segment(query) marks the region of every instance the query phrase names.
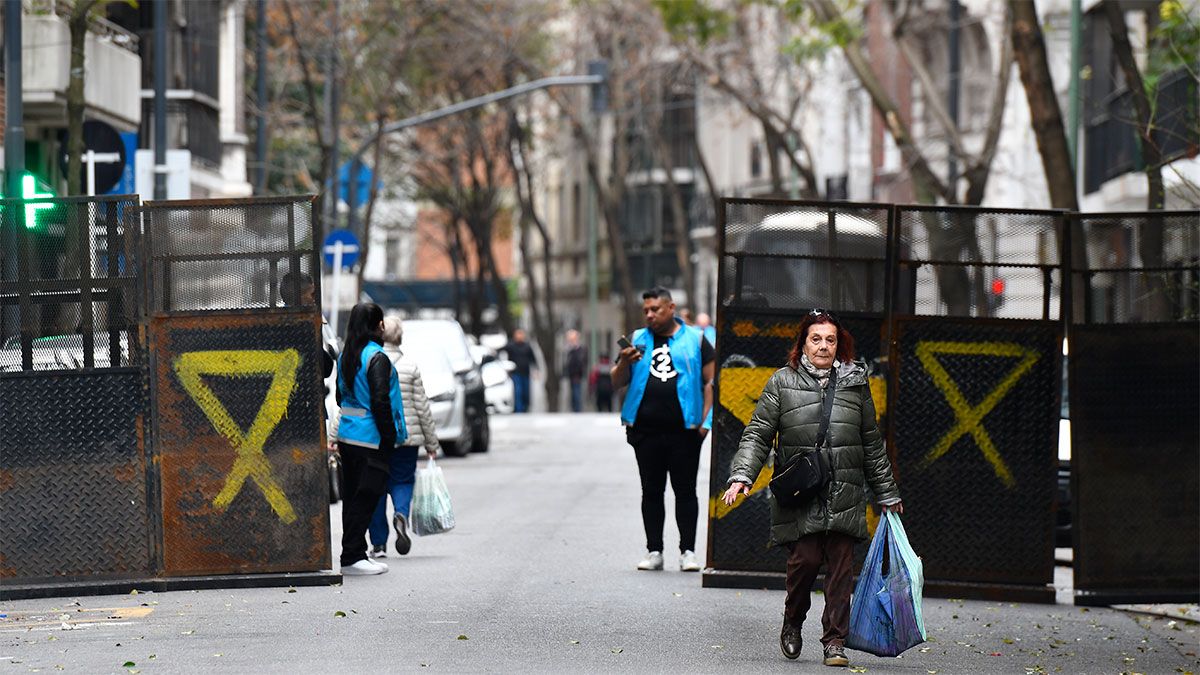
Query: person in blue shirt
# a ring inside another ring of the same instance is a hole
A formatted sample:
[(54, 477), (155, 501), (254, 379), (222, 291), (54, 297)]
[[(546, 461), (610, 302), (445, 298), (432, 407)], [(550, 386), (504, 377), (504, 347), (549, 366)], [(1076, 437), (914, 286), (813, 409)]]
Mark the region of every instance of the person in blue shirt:
[(407, 438), (399, 380), (391, 361), (383, 350), (383, 311), (377, 304), (361, 302), (352, 308), (348, 322), (345, 349), (338, 363), (337, 399), (340, 409), (337, 442), (343, 465), (343, 532), (340, 562), (343, 575), (372, 575), (387, 572), (387, 564), (368, 559), (366, 533), (381, 496), (385, 494), (390, 474), (391, 455)]
[(699, 571), (700, 565), (694, 552), (699, 509), (696, 488), (701, 444), (711, 426), (712, 384), (715, 373), (715, 352), (700, 331), (687, 326), (675, 316), (675, 304), (668, 289), (657, 287), (643, 292), (643, 315), (647, 326), (634, 332), (630, 346), (622, 348), (610, 373), (614, 390), (629, 386), (620, 416), (627, 429), (627, 440), (634, 449), (642, 486), (641, 508), (647, 543), (647, 553), (637, 566), (639, 570), (663, 570), (663, 531), (665, 519), (664, 494), (669, 477), (675, 497), (675, 515), (680, 537), (680, 570)]

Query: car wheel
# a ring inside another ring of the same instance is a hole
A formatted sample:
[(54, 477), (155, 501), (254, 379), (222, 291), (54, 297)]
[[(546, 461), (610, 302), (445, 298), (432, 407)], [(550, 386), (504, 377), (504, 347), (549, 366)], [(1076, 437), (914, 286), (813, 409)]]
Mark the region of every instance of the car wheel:
[(474, 441), (471, 450), (477, 453), (484, 453), (488, 452), (490, 445), (490, 426), (487, 414), (483, 414), (480, 421), (479, 428), (474, 434)]

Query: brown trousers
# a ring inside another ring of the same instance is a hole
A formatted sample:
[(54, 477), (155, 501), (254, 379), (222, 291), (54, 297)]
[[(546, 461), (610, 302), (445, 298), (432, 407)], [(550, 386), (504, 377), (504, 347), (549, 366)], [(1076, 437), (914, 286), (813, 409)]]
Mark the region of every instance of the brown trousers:
[(811, 589), (823, 562), (827, 570), (824, 584), (825, 607), (822, 618), (823, 632), (821, 643), (827, 646), (831, 644), (843, 645), (848, 634), (853, 577), (852, 570), (855, 538), (837, 531), (806, 535), (793, 543), (787, 562), (785, 612), (785, 620), (794, 626), (801, 626), (811, 606)]

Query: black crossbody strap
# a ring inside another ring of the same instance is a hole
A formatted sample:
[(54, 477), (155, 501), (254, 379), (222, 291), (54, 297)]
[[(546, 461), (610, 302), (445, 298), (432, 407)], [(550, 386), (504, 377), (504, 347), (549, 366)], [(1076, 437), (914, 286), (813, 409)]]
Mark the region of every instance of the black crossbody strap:
[(837, 366), (836, 362), (831, 368), (828, 384), (825, 389), (823, 404), (822, 416), (817, 439), (816, 450), (823, 450), (830, 421), (836, 387)]

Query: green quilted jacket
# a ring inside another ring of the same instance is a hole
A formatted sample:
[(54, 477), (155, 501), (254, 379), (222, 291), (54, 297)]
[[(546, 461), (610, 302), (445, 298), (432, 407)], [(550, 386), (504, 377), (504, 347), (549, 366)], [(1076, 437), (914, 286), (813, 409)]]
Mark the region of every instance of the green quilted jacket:
[[(771, 542), (777, 545), (793, 542), (806, 535), (826, 531), (841, 532), (864, 540), (867, 535), (865, 515), (866, 499), (865, 487), (869, 485), (880, 504), (895, 504), (900, 497), (876, 419), (864, 362), (856, 361), (839, 366), (834, 403), (827, 438), (833, 472), (831, 482), (818, 498), (805, 507), (782, 508), (771, 495)], [(795, 454), (813, 451), (816, 444), (825, 391), (807, 371), (784, 367), (774, 373), (762, 391), (751, 420), (744, 431), (731, 465), (730, 480), (751, 484), (759, 474), (778, 438), (777, 466), (785, 465)]]

